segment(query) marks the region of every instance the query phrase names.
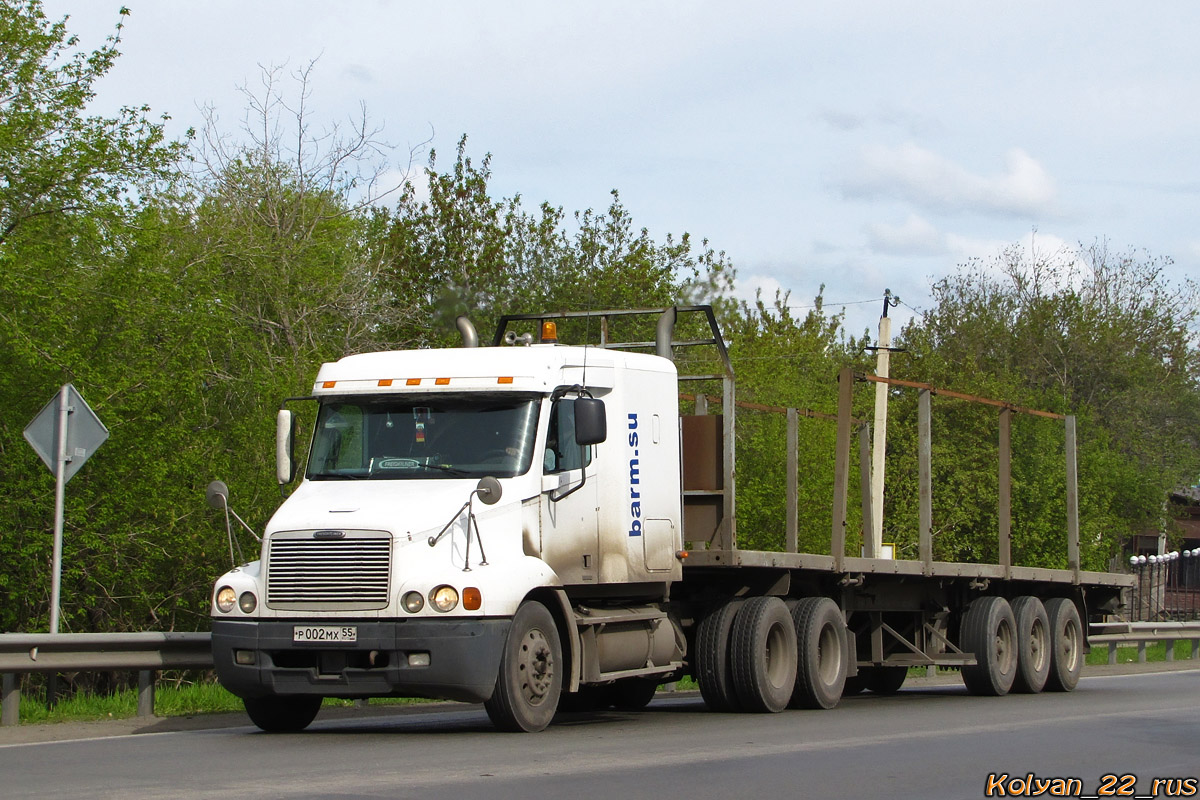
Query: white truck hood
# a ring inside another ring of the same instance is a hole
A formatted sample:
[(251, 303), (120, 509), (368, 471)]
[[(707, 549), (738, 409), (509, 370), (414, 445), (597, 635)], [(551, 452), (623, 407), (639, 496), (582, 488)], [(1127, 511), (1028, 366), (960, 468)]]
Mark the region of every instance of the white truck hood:
[[(397, 535), (422, 533), (445, 526), (466, 501), (476, 486), (477, 478), (465, 479), (401, 480), (349, 480), (305, 481), (277, 510), (267, 527), (267, 534), (285, 530), (307, 530), (328, 528), (389, 531)], [(474, 505), (477, 514), (488, 508), (478, 501)]]

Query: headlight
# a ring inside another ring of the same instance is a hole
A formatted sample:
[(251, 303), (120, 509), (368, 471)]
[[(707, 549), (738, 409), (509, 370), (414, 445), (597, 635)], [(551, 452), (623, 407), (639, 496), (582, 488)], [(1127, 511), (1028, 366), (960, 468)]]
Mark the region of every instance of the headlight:
[(452, 610), (457, 606), (459, 598), (457, 590), (450, 586), (444, 585), (434, 589), (430, 594), (430, 601), (432, 606), (439, 612), (448, 612)]
[(402, 603), (406, 611), (413, 614), (417, 613), (423, 608), (424, 602), (423, 596), (418, 592), (414, 591), (410, 591), (403, 596)]
[(235, 591), (230, 586), (223, 586), (218, 591), (216, 597), (216, 604), (219, 610), (223, 613), (229, 613), (235, 605), (237, 598)]
[(239, 598), (239, 606), (242, 612), (249, 614), (253, 612), (258, 604), (255, 595), (251, 592), (247, 591), (242, 593)]

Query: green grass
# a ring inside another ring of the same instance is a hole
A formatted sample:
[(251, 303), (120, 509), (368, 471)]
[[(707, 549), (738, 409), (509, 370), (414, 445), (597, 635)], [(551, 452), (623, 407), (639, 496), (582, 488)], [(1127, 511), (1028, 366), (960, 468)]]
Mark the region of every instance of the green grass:
[[(135, 717), (137, 713), (137, 692), (133, 688), (109, 694), (77, 694), (59, 699), (52, 708), (48, 709), (43, 691), (22, 692), (20, 706), (20, 723), (27, 724), (92, 721)], [(160, 684), (155, 693), (155, 715), (161, 717), (186, 716), (243, 711), (242, 701), (215, 682), (200, 682), (176, 686)], [(404, 704), (429, 701), (406, 698), (374, 698), (369, 701), (371, 705)], [(356, 701), (336, 698), (325, 698), (324, 707), (351, 707)]]
[[(1146, 648), (1146, 662), (1158, 662), (1165, 661), (1167, 642), (1149, 642)], [(1093, 645), (1092, 652), (1088, 654), (1086, 663), (1090, 665), (1103, 665), (1108, 663), (1109, 645)], [(1138, 649), (1136, 645), (1118, 647), (1117, 654), (1117, 664), (1138, 662)], [(1174, 656), (1177, 661), (1190, 660), (1192, 649), (1192, 643), (1188, 640), (1174, 641)]]
[[(59, 698), (52, 708), (47, 709), (44, 691), (22, 692), (20, 706), (20, 723), (52, 723), (126, 718), (137, 716), (137, 692), (134, 688), (108, 694), (91, 694), (81, 693)], [(242, 710), (241, 701), (216, 683), (195, 683), (178, 686), (159, 686), (155, 693), (155, 713), (159, 716), (181, 716)]]

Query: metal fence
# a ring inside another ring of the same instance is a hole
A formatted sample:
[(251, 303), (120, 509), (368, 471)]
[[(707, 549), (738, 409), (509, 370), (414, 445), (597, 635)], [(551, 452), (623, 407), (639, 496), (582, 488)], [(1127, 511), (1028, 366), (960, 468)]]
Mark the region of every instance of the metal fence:
[(1129, 620), (1147, 622), (1200, 620), (1200, 549), (1177, 551), (1160, 555), (1130, 556), (1130, 570), (1136, 579), (1129, 605)]
[(153, 716), (155, 679), (158, 671), (164, 669), (207, 669), (212, 667), (211, 634), (198, 632), (137, 632), (129, 633), (31, 634), (0, 634), (0, 672), (3, 676), (0, 725), (16, 725), (19, 720), (20, 693), (17, 676), (22, 673), (56, 673), (60, 672), (134, 670), (139, 671), (138, 716)]

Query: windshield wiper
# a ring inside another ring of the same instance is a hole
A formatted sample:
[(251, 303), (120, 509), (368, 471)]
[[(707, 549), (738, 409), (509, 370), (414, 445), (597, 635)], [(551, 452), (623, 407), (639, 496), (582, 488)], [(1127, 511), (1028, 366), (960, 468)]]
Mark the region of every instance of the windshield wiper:
[(446, 465), (417, 462), (416, 465), (425, 469), (441, 471), (457, 477), (469, 477), (473, 474), (461, 469)]

